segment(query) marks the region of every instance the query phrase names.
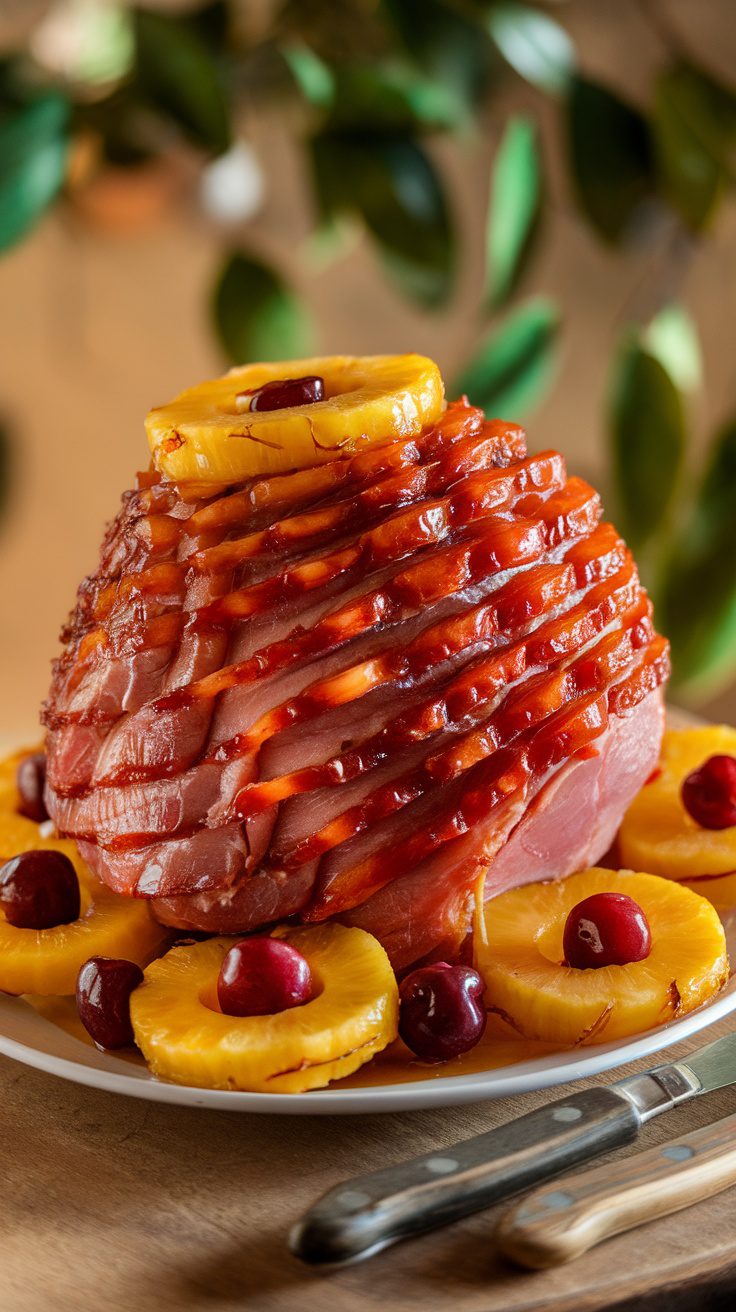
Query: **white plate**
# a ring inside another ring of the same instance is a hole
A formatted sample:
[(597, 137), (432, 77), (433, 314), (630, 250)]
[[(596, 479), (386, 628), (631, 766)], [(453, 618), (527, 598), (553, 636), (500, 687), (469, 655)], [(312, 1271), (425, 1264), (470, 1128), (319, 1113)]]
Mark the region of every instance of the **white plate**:
[(186, 1087), (157, 1081), (144, 1067), (98, 1051), (41, 1016), (24, 1000), (0, 994), (0, 1053), (45, 1072), (88, 1086), (165, 1103), (253, 1113), (326, 1115), (401, 1111), (462, 1104), (537, 1090), (581, 1079), (663, 1051), (679, 1041), (705, 1029), (736, 1009), (736, 975), (724, 991), (707, 1005), (680, 1019), (628, 1040), (552, 1054), (533, 1060), (480, 1073), (369, 1088), (334, 1088), (294, 1095), (253, 1093)]

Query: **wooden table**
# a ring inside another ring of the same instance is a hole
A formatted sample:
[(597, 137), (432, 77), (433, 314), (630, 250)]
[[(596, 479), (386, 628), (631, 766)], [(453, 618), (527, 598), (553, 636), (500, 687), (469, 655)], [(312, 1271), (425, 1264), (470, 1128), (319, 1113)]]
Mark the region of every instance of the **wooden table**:
[[(631, 1308), (678, 1312), (732, 1308), (736, 1280), (736, 1188), (685, 1212), (606, 1243), (567, 1268), (532, 1275), (507, 1268), (495, 1255), (492, 1236), (495, 1213), (490, 1211), (384, 1252), (363, 1264), (326, 1273), (304, 1268), (285, 1246), (290, 1225), (316, 1196), (340, 1179), (469, 1136), (533, 1107), (552, 1094), (537, 1094), (464, 1108), (359, 1118), (263, 1117), (164, 1106), (82, 1088), (0, 1058), (3, 1132), (0, 1143), (0, 1172), (3, 1183), (0, 1258), (0, 1312), (211, 1312), (244, 1307), (266, 1312), (552, 1312)], [(646, 1126), (640, 1144), (648, 1146), (736, 1110), (736, 1093), (726, 1090), (674, 1111)], [(727, 1019), (710, 1033), (724, 1032), (735, 1021)], [(681, 1056), (697, 1039), (671, 1050)]]

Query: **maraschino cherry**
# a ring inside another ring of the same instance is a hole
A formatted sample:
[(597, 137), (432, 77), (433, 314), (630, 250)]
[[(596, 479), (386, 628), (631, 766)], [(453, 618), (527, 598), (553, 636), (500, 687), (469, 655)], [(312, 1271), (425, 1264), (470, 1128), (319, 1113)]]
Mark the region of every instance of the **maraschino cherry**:
[(49, 817), (44, 800), (44, 791), (46, 779), (46, 753), (38, 752), (25, 756), (19, 763), (16, 774), (16, 784), (19, 796), (18, 810), (20, 814), (39, 824), (45, 822)]
[(686, 777), (682, 785), (681, 794), (684, 807), (693, 820), (704, 829), (717, 830), (736, 826), (736, 757), (725, 755), (714, 755)]
[(444, 1061), (460, 1055), (475, 1046), (484, 1033), (488, 1016), (483, 1002), (484, 983), (478, 972), (470, 967), (440, 962), (417, 969), (404, 979), (400, 987), (399, 1033), (406, 1045), (421, 1059), (427, 1061)]
[(64, 853), (51, 849), (23, 851), (0, 867), (0, 906), (8, 922), (18, 928), (41, 930), (72, 922), (80, 916), (80, 897), (79, 882), (72, 862)]
[(233, 1016), (256, 1016), (273, 1014), (302, 1005), (310, 1000), (314, 991), (314, 983), (309, 965), (305, 957), (289, 944), (281, 940), (262, 936), (256, 936), (234, 944), (224, 956), (217, 983), (218, 1002), (223, 1013)]
[(133, 1045), (135, 1040), (130, 1014), (130, 998), (134, 989), (143, 982), (143, 972), (137, 964), (125, 959), (96, 957), (90, 959), (81, 967), (77, 981), (76, 998), (78, 1012), (83, 1024), (98, 1048), (112, 1050)]
[(237, 399), (238, 408), (255, 412), (270, 411), (317, 403), (324, 399), (324, 379), (317, 376), (306, 376), (297, 378), (273, 380), (250, 392), (239, 393)]
[(613, 965), (622, 965), (646, 959), (651, 951), (651, 933), (647, 919), (640, 905), (627, 895), (615, 892), (601, 892), (585, 898), (570, 911), (564, 928), (563, 947), (566, 965), (580, 969), (593, 969)]

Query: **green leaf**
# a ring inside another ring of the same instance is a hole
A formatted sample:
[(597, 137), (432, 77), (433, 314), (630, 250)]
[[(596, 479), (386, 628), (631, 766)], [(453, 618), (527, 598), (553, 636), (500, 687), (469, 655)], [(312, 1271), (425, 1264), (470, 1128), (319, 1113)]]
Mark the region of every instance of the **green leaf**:
[(194, 29), (182, 20), (145, 10), (135, 10), (135, 23), (138, 79), (144, 90), (156, 107), (174, 119), (194, 143), (215, 154), (222, 153), (231, 144), (231, 133), (229, 107), (220, 70), (209, 48)]
[(696, 325), (683, 306), (674, 303), (664, 307), (651, 321), (642, 338), (643, 344), (648, 352), (659, 360), (674, 382), (682, 391), (689, 392), (696, 391), (702, 381), (702, 361)]
[(542, 91), (554, 94), (564, 93), (575, 70), (575, 50), (571, 39), (564, 28), (546, 14), (522, 4), (500, 4), (494, 6), (488, 17), (489, 30), (499, 50), (508, 63), (519, 75)]
[(402, 290), (429, 309), (445, 303), (452, 289), (455, 271), (455, 243), (450, 217), (440, 180), (429, 158), (412, 139), (325, 132), (312, 139), (312, 151), (315, 185), (323, 220), (344, 213), (358, 214), (379, 246), (389, 272), (398, 280)]
[(329, 67), (310, 47), (300, 42), (281, 47), (282, 55), (300, 92), (309, 103), (319, 108), (329, 107), (334, 102), (335, 92), (335, 75)]
[(310, 332), (306, 314), (298, 298), (275, 271), (264, 263), (239, 250), (228, 255), (217, 279), (213, 300), (213, 313), (218, 336), (227, 355), (236, 363), (296, 357), (306, 354), (310, 347)]
[(407, 66), (396, 64), (389, 71), (388, 86), (397, 85), (411, 113), (412, 119), (417, 127), (440, 129), (455, 129), (465, 126), (468, 121), (467, 109), (463, 99), (452, 84), (445, 85), (439, 80), (408, 71)]
[(496, 56), (487, 31), (480, 18), (447, 0), (382, 0), (382, 7), (388, 14), (402, 41), (407, 54), (438, 83), (463, 102), (465, 106), (472, 107), (486, 95)]
[(609, 423), (619, 526), (635, 552), (647, 545), (662, 528), (670, 509), (681, 471), (686, 443), (685, 417), (680, 393), (660, 362), (633, 339), (625, 344), (616, 361), (610, 407)]
[(660, 587), (659, 622), (672, 641), (676, 685), (695, 696), (714, 691), (732, 679), (736, 665), (736, 419), (731, 419), (714, 440), (709, 462), (688, 523), (680, 532)]
[(736, 96), (694, 68), (682, 65), (665, 71), (656, 82), (652, 122), (658, 162), (666, 195), (685, 223), (696, 232), (706, 227), (715, 214), (729, 179), (733, 147), (736, 140)]
[(0, 113), (0, 251), (9, 248), (30, 230), (55, 198), (63, 182), (67, 155), (68, 104), (59, 94), (49, 94)]
[(187, 7), (186, 20), (189, 26), (212, 51), (223, 51), (227, 46), (233, 22), (231, 0), (199, 0), (193, 11), (190, 3)]
[(454, 382), (450, 391), (451, 395), (467, 394), (471, 402), (482, 407), (488, 415), (518, 420), (537, 406), (553, 379), (557, 363), (556, 340), (560, 324), (559, 310), (552, 302), (544, 298), (536, 298), (520, 306), (501, 326), (486, 337), (472, 361)]
[(524, 116), (518, 116), (509, 120), (495, 159), (492, 176), (491, 197), (487, 225), (487, 294), (492, 306), (497, 307), (505, 302), (517, 284), (540, 216), (542, 197), (542, 176), (536, 128), (532, 120)]
[(654, 198), (656, 189), (652, 145), (646, 121), (640, 113), (602, 85), (577, 77), (573, 81), (567, 107), (570, 166), (579, 204), (585, 216), (603, 238), (614, 244), (631, 235), (646, 203)]
[[(736, 529), (736, 419), (733, 419), (724, 426), (715, 439), (696, 506), (696, 522), (699, 537), (706, 541), (720, 535), (727, 530)], [(736, 558), (733, 563), (736, 569)]]
[(456, 128), (467, 122), (467, 110), (462, 100), (451, 87), (412, 68), (408, 62), (394, 60), (385, 62), (357, 63), (341, 66), (336, 72), (336, 86), (334, 102), (328, 125), (330, 130), (353, 130), (402, 133), (424, 130)]

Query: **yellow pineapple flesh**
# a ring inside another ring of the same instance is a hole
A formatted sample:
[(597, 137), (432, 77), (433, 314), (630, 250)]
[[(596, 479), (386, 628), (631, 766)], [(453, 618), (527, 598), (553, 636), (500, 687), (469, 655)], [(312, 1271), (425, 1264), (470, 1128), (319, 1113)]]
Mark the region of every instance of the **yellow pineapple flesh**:
[(148, 963), (169, 938), (169, 932), (153, 919), (145, 902), (114, 894), (96, 879), (71, 841), (41, 837), (39, 826), (19, 815), (3, 811), (0, 815), (0, 865), (14, 856), (29, 850), (57, 850), (67, 855), (74, 865), (79, 880), (81, 909), (79, 918), (71, 923), (40, 930), (21, 928), (8, 923), (0, 908), (0, 990), (17, 995), (29, 993), (44, 996), (69, 995), (75, 993), (78, 970), (92, 955), (124, 957), (142, 966)]
[[(226, 484), (268, 474), (310, 467), (379, 444), (415, 436), (439, 417), (444, 406), (444, 389), (438, 366), (424, 356), (410, 355), (357, 357), (329, 356), (244, 366), (187, 390), (170, 403), (152, 410), (146, 418), (146, 432), (156, 468), (166, 477), (179, 483)], [(311, 404), (264, 412), (246, 410), (249, 394), (271, 381), (316, 375), (324, 379), (326, 399)]]
[(703, 829), (686, 811), (681, 798), (681, 787), (685, 777), (714, 755), (736, 755), (736, 729), (725, 726), (706, 726), (683, 730), (671, 730), (665, 733), (659, 769), (634, 799), (623, 820), (618, 839), (619, 858), (625, 866), (684, 882), (723, 910), (736, 905), (736, 826), (720, 830)]
[[(485, 905), (487, 942), (477, 944), (478, 967), (486, 981), (486, 1003), (527, 1037), (569, 1046), (607, 1042), (642, 1032), (699, 1007), (725, 984), (729, 971), (724, 931), (715, 909), (707, 900), (679, 884), (647, 874), (592, 868), (560, 880), (523, 886), (500, 895)], [(563, 933), (569, 911), (585, 898), (604, 891), (628, 894), (643, 910), (651, 929), (652, 947), (648, 958), (627, 964), (580, 970), (564, 964)]]
[(20, 800), (16, 782), (18, 766), (25, 757), (39, 750), (38, 748), (28, 748), (14, 753), (0, 760), (0, 813), (16, 811)]
[(323, 1086), (356, 1070), (396, 1037), (398, 1022), (398, 991), (395, 977), (382, 945), (364, 930), (328, 924), (278, 933), (308, 960), (317, 989), (310, 1002), (269, 1016), (235, 1017), (221, 1013), (217, 999), (217, 979), (224, 956), (237, 939), (220, 937), (171, 949), (166, 955), (146, 968), (144, 981), (131, 997), (131, 1014), (136, 1041), (155, 1075), (177, 1083), (213, 1088), (292, 1093)]

